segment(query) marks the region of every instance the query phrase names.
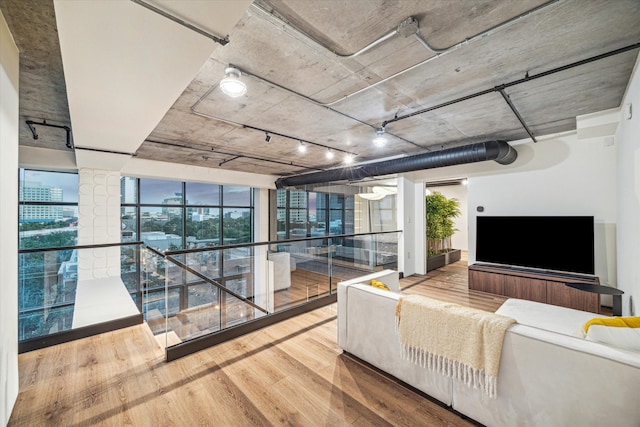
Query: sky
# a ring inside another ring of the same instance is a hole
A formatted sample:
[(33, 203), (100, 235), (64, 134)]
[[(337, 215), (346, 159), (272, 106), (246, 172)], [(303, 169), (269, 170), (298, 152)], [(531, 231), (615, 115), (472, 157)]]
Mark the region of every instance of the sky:
[(21, 177), (21, 182), (37, 182), (45, 186), (58, 187), (62, 188), (63, 192), (63, 202), (78, 202), (78, 175), (74, 173), (69, 173), (49, 172), (30, 170), (20, 170), (24, 177)]
[[(181, 182), (167, 180), (141, 179), (140, 195), (142, 204), (161, 204), (166, 198), (175, 197), (175, 193), (182, 193), (182, 187)], [(193, 205), (197, 204), (206, 205), (219, 205), (219, 186), (214, 184), (209, 184), (188, 182), (186, 190), (188, 203)], [(250, 206), (250, 188), (238, 186), (224, 186), (223, 190), (224, 206)]]
[[(22, 173), (21, 182), (37, 182), (43, 185), (63, 188), (63, 202), (78, 203), (78, 175), (74, 173), (49, 172), (23, 169)], [(161, 204), (165, 198), (175, 197), (175, 193), (182, 193), (182, 183), (178, 181), (147, 179), (141, 179), (141, 204)], [(219, 193), (220, 189), (219, 185), (188, 182), (187, 187), (187, 197), (189, 204), (219, 205)], [(250, 188), (239, 186), (224, 186), (224, 206), (250, 206)]]

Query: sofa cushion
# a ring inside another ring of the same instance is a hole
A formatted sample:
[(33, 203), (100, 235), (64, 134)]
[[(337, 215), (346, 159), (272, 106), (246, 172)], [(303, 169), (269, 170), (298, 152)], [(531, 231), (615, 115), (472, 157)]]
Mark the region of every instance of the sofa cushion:
[(640, 317), (614, 317), (612, 318), (597, 318), (591, 319), (585, 323), (584, 328), (585, 338), (588, 340), (598, 342), (619, 348), (640, 352)]
[(598, 315), (593, 313), (531, 301), (511, 298), (504, 302), (496, 312), (498, 314), (516, 319), (519, 324), (530, 326), (549, 331), (577, 337), (583, 338), (582, 329), (585, 323), (589, 320), (595, 317), (605, 318), (605, 316)]

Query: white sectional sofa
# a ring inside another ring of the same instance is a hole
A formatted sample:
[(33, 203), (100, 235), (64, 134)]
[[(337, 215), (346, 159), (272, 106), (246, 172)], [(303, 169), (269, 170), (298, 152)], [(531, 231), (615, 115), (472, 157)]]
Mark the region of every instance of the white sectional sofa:
[[(516, 319), (518, 323), (511, 326), (505, 336), (498, 377), (498, 398), (491, 398), (459, 381), (423, 368), (401, 358), (399, 337), (395, 325), (395, 307), (400, 296), (398, 272), (387, 270), (338, 284), (338, 344), (344, 350), (450, 406), (457, 411), (487, 426), (640, 426), (640, 353), (616, 348), (577, 337), (577, 333), (588, 319), (598, 316), (591, 313), (516, 299), (508, 299), (496, 312)], [(395, 292), (381, 290), (368, 285), (373, 278), (383, 282)]]

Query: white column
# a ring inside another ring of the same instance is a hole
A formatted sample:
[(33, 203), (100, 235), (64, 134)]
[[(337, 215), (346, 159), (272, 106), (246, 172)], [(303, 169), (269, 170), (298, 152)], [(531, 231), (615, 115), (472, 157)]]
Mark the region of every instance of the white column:
[(397, 213), (398, 229), (403, 231), (399, 239), (398, 252), (398, 270), (406, 276), (426, 273), (425, 242), (425, 215), (424, 186), (422, 182), (415, 182), (403, 176), (397, 178), (398, 185), (397, 204)]
[(14, 42), (3, 15), (0, 10), (0, 178), (0, 242), (0, 315), (0, 425), (7, 424), (18, 394), (19, 385), (18, 362), (18, 240), (18, 170), (19, 112), (19, 52)]
[[(266, 308), (269, 312), (273, 311), (274, 302), (273, 285), (273, 262), (267, 261), (267, 254), (268, 246), (255, 246), (254, 253), (254, 281), (255, 303), (262, 307)], [(268, 241), (269, 214), (269, 189), (254, 189), (254, 241), (259, 242), (264, 242)]]
[[(120, 172), (114, 171), (86, 168), (80, 168), (79, 173), (78, 228), (78, 245), (84, 245), (114, 243), (120, 242)], [(78, 280), (87, 280), (99, 278), (120, 276), (120, 247), (85, 250), (80, 250), (78, 254)]]

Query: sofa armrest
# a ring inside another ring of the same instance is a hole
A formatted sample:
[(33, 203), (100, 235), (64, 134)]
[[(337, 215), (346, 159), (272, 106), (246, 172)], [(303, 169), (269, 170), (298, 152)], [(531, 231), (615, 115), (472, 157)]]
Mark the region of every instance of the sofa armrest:
[(346, 285), (350, 285), (360, 283), (364, 283), (368, 284), (373, 279), (377, 280), (385, 284), (391, 291), (400, 293), (399, 277), (399, 273), (394, 270), (383, 270), (380, 271), (361, 276), (351, 279), (340, 282)]
[(400, 293), (399, 280), (399, 272), (392, 270), (384, 270), (376, 272), (344, 281), (338, 282), (338, 290), (337, 294), (338, 306), (338, 315), (337, 319), (338, 327), (338, 345), (345, 350), (346, 343), (347, 329), (346, 323), (347, 315), (347, 300), (348, 298), (347, 287), (357, 284), (367, 283), (374, 279), (381, 281), (394, 292)]
[[(337, 320), (338, 346), (344, 350), (349, 351), (348, 344), (348, 327), (349, 311), (348, 307), (349, 301), (349, 288), (354, 287), (374, 294), (386, 298), (390, 297), (395, 301), (394, 304), (396, 304), (399, 297), (399, 293), (384, 290), (373, 287), (358, 278), (338, 283), (337, 292), (337, 303), (338, 309)], [(395, 309), (392, 311), (395, 313)]]
[(451, 378), (441, 374), (429, 371), (411, 361), (402, 358), (401, 344), (396, 325), (396, 307), (401, 294), (376, 288), (366, 284), (344, 285), (338, 287), (338, 308), (339, 346), (347, 352), (424, 392), (447, 405), (451, 405)]

